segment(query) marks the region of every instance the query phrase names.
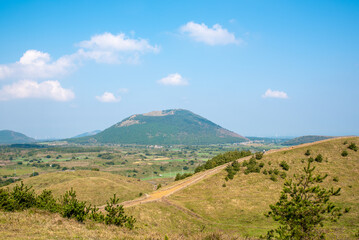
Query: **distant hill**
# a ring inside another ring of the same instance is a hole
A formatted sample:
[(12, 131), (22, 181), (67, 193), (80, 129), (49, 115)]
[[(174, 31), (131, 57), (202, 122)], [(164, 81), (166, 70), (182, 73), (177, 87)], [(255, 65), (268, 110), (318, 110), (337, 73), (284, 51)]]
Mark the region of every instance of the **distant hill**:
[(281, 143), (282, 145), (287, 146), (300, 145), (298, 144), (310, 143), (314, 142), (331, 138), (334, 138), (330, 136), (323, 136), (313, 135), (309, 135), (307, 136), (303, 136), (292, 139), (289, 140)]
[(187, 110), (177, 109), (171, 109), (173, 110), (156, 111), (144, 114), (136, 114), (131, 116), (103, 131), (93, 136), (72, 139), (68, 139), (69, 142), (84, 143), (124, 144), (158, 145), (181, 144), (185, 145), (218, 144), (242, 142), (248, 140), (242, 136), (223, 128), (216, 124), (206, 119)]
[(78, 138), (82, 137), (91, 136), (95, 135), (101, 132), (101, 130), (93, 130), (95, 131), (87, 132), (83, 133), (75, 136), (71, 138)]
[(36, 142), (36, 140), (25, 135), (24, 134), (8, 130), (0, 130), (0, 144), (17, 144), (32, 143)]

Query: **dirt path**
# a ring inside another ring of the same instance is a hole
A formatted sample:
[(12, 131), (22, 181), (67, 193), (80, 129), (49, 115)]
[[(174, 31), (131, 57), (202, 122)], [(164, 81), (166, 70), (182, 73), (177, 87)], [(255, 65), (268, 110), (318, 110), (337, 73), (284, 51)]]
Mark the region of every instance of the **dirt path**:
[[(232, 163), (227, 163), (212, 169), (197, 173), (190, 177), (179, 181), (169, 186), (160, 189), (150, 194), (143, 197), (137, 199), (124, 202), (120, 203), (125, 207), (129, 207), (150, 202), (165, 200), (164, 198), (169, 196), (173, 194), (178, 191), (188, 187), (202, 180), (214, 175), (227, 167), (227, 165)], [(319, 141), (312, 143), (308, 143), (295, 146), (278, 149), (269, 150), (265, 154), (269, 154), (305, 147), (333, 140), (334, 139), (338, 139), (354, 137), (355, 136), (349, 136), (347, 137), (342, 137), (327, 139)], [(241, 162), (245, 160), (249, 160), (252, 156), (248, 156), (237, 160)], [(104, 209), (105, 206), (101, 206), (100, 209)]]

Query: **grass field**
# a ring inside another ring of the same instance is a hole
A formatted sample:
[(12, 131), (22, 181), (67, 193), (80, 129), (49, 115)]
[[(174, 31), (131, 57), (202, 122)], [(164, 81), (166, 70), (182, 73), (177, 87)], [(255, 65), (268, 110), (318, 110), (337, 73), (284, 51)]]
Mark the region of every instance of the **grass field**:
[[(94, 223), (88, 221), (83, 224), (61, 218), (57, 215), (33, 210), (17, 213), (6, 213), (0, 212), (1, 232), (10, 238), (21, 239), (32, 233), (38, 239), (52, 238), (71, 239), (164, 239), (166, 234), (170, 239), (255, 239), (260, 235), (277, 226), (274, 221), (265, 217), (264, 213), (269, 212), (269, 204), (275, 203), (278, 199), (284, 180), (279, 177), (277, 182), (270, 180), (269, 175), (263, 175), (263, 170), (277, 169), (283, 171), (279, 165), (282, 160), (286, 161), (290, 167), (286, 173), (288, 177), (301, 172), (308, 157), (304, 153), (309, 149), (313, 158), (320, 154), (324, 157), (322, 163), (314, 162), (317, 173), (326, 173), (330, 175), (322, 184), (327, 187), (342, 187), (341, 196), (332, 199), (341, 207), (351, 207), (351, 211), (343, 216), (337, 223), (330, 223), (325, 225), (325, 229), (328, 239), (356, 239), (355, 234), (359, 233), (359, 153), (347, 148), (352, 141), (359, 147), (359, 137), (344, 139), (336, 139), (325, 142), (290, 150), (265, 154), (263, 158), (257, 161), (265, 163), (261, 173), (252, 173), (245, 175), (242, 168), (235, 176), (233, 180), (225, 181), (226, 174), (224, 170), (189, 187), (175, 193), (163, 201), (141, 204), (126, 208), (126, 213), (135, 216), (137, 220), (135, 230), (131, 231)], [(78, 193), (79, 198), (98, 205), (103, 204), (115, 191), (123, 201), (136, 198), (140, 192), (149, 192), (153, 191), (153, 185), (133, 178), (128, 178), (109, 173), (93, 171), (76, 171), (44, 174), (36, 177), (26, 179), (25, 183), (32, 185), (38, 191), (47, 188), (53, 189), (56, 196), (73, 186)], [(344, 157), (340, 154), (346, 149), (349, 155)], [(168, 184), (158, 179), (152, 183)], [(20, 226), (28, 222), (24, 229)]]
[[(25, 179), (24, 184), (32, 186), (36, 193), (40, 193), (45, 189), (52, 190), (55, 197), (59, 197), (67, 191), (72, 188), (76, 191), (78, 199), (96, 205), (104, 205), (115, 193), (121, 201), (129, 200), (138, 197), (140, 193), (144, 194), (153, 191), (153, 185), (146, 182), (109, 173), (94, 171), (64, 171), (66, 172), (61, 172), (42, 174), (41, 175)], [(14, 184), (8, 186), (11, 188)]]

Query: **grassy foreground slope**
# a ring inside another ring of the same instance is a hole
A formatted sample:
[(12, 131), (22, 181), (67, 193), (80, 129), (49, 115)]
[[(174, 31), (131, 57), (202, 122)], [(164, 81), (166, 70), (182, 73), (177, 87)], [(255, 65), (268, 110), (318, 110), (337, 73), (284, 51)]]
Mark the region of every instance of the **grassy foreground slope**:
[[(138, 197), (140, 193), (147, 193), (153, 190), (152, 185), (146, 182), (109, 173), (96, 171), (66, 171), (64, 172), (60, 172), (43, 174), (23, 180), (24, 184), (32, 186), (36, 193), (40, 193), (45, 189), (52, 190), (55, 197), (59, 197), (65, 193), (65, 191), (70, 190), (72, 187), (76, 192), (78, 199), (82, 201), (86, 201), (92, 204), (98, 205), (102, 205), (106, 204), (106, 201), (116, 193), (121, 202)], [(16, 183), (9, 186), (13, 187)]]
[[(304, 154), (309, 148), (314, 159), (319, 153), (323, 155), (324, 159), (322, 163), (313, 162), (316, 167), (317, 173), (328, 173), (329, 177), (324, 182), (325, 186), (341, 187), (342, 191), (341, 196), (332, 199), (343, 207), (351, 207), (351, 211), (340, 219), (338, 223), (330, 224), (327, 230), (329, 239), (347, 239), (354, 238), (354, 234), (359, 232), (359, 153), (348, 149), (349, 144), (353, 142), (359, 145), (359, 138), (350, 138), (346, 139), (336, 139), (329, 141), (291, 150), (267, 154), (262, 159), (257, 161), (265, 163), (261, 173), (251, 173), (247, 175), (243, 174), (243, 169), (235, 176), (233, 180), (225, 181), (226, 172), (223, 171), (218, 174), (199, 183), (174, 194), (169, 198), (172, 202), (190, 210), (212, 224), (216, 223), (217, 227), (223, 230), (233, 231), (237, 231), (245, 235), (257, 236), (276, 226), (274, 222), (262, 215), (269, 210), (268, 204), (274, 204), (278, 199), (284, 180), (279, 177), (277, 182), (272, 181), (269, 176), (262, 173), (264, 169), (268, 170), (277, 168), (278, 170), (283, 171), (279, 165), (280, 162), (284, 160), (289, 164), (290, 168), (288, 172), (286, 172), (288, 176), (301, 172), (304, 166), (301, 161), (308, 157)], [(349, 154), (345, 157), (341, 156), (342, 150), (346, 150)], [(332, 181), (335, 176), (339, 181)], [(345, 140), (349, 143), (344, 145)], [(222, 184), (226, 184), (225, 188)]]

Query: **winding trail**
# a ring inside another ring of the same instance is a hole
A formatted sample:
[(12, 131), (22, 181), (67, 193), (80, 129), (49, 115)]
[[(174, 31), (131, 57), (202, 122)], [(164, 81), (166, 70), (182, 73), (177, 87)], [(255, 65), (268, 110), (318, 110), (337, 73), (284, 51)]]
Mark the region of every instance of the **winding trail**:
[[(167, 197), (175, 193), (176, 192), (188, 187), (200, 181), (216, 174), (227, 167), (231, 163), (227, 163), (217, 167), (201, 172), (197, 173), (190, 177), (179, 181), (146, 195), (140, 198), (128, 201), (123, 202), (119, 205), (126, 207), (136, 206), (135, 205), (158, 201), (163, 201), (168, 203)], [(327, 139), (311, 143), (307, 143), (299, 145), (277, 149), (273, 149), (266, 152), (265, 154), (271, 154), (305, 147), (314, 145), (316, 144), (330, 141), (340, 139), (355, 137), (356, 136), (348, 136), (344, 137), (340, 137)], [(238, 162), (242, 162), (245, 160), (249, 160), (252, 156), (252, 155), (237, 160)], [(105, 205), (99, 207), (102, 211), (105, 207)]]

